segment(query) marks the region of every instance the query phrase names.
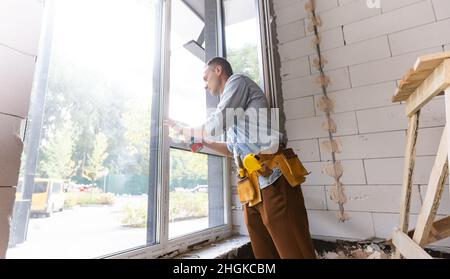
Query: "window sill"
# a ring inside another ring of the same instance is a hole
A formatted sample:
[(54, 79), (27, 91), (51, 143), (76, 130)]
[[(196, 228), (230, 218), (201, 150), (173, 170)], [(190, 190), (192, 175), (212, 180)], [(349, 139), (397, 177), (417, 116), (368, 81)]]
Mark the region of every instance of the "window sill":
[(198, 248), (198, 249), (176, 256), (175, 259), (234, 259), (253, 258), (253, 253), (251, 247), (250, 240), (248, 236), (233, 236), (224, 240)]

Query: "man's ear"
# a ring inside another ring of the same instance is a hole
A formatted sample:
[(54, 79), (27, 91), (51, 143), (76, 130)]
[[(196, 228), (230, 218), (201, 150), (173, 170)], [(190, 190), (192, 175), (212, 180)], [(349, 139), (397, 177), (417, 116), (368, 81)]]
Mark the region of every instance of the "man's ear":
[(219, 76), (223, 73), (223, 69), (221, 65), (216, 65), (215, 70), (216, 74)]

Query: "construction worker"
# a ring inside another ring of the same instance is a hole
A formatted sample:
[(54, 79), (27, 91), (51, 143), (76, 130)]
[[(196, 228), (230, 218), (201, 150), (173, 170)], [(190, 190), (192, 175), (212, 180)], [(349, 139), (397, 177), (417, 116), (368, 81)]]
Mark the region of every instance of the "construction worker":
[[(225, 156), (236, 157), (242, 162), (249, 154), (254, 154), (256, 159), (259, 154), (274, 154), (280, 151), (282, 138), (279, 131), (273, 129), (275, 123), (271, 123), (270, 117), (259, 116), (256, 123), (244, 116), (238, 117), (239, 113), (234, 114), (237, 120), (224, 124), (224, 119), (229, 119), (228, 113), (232, 113), (233, 109), (248, 112), (269, 108), (265, 95), (258, 85), (247, 76), (240, 74), (234, 74), (231, 66), (227, 60), (218, 56), (206, 64), (204, 75), (205, 88), (212, 96), (220, 96), (220, 101), (216, 109), (209, 117), (204, 125), (194, 128), (188, 128), (173, 120), (166, 120), (166, 124), (178, 131), (191, 131), (190, 135), (183, 135), (189, 142), (195, 138), (198, 148), (198, 143)], [(265, 175), (257, 175), (257, 179), (253, 180), (261, 199), (252, 206), (248, 203), (244, 204), (245, 221), (249, 234), (254, 254), (257, 259), (312, 259), (316, 257), (309, 231), (308, 220), (301, 188), (291, 186), (279, 168), (273, 168)], [(257, 125), (259, 130), (263, 127), (271, 127), (271, 142), (259, 142), (260, 137), (248, 135), (252, 125)], [(226, 133), (226, 142), (211, 140), (210, 136), (222, 131)], [(249, 173), (245, 170), (241, 172), (243, 178)], [(238, 121), (244, 121), (243, 125)]]

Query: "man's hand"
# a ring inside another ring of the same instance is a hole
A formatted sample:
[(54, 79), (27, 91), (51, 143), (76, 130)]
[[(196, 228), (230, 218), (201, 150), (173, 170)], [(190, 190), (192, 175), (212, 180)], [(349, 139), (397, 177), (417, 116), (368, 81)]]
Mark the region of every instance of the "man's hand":
[(183, 127), (180, 123), (172, 119), (165, 119), (163, 123), (164, 123), (164, 125), (169, 127), (170, 128), (174, 130), (178, 133), (178, 132), (182, 131)]
[(203, 132), (204, 132), (202, 127), (197, 128), (193, 128), (188, 126), (181, 122), (170, 119), (164, 120), (164, 125), (169, 126), (176, 134), (178, 140), (184, 140), (182, 141), (189, 144), (193, 143), (191, 141), (192, 136), (196, 137), (195, 143), (202, 143), (206, 147), (217, 152), (222, 155), (232, 157), (232, 153), (228, 151), (226, 143), (222, 142), (208, 141), (198, 140), (204, 138)]
[(163, 124), (167, 126), (174, 132), (173, 136), (175, 140), (181, 141), (185, 143), (190, 143), (191, 141), (192, 128), (185, 124), (181, 122), (173, 120), (174, 119), (165, 119)]

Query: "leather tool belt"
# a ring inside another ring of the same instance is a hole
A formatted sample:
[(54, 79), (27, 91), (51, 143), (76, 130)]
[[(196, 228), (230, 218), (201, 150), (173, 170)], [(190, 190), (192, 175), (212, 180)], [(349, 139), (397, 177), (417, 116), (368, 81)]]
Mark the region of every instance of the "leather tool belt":
[(281, 149), (278, 153), (269, 155), (263, 154), (257, 155), (249, 154), (244, 160), (245, 177), (238, 181), (238, 191), (241, 203), (245, 204), (250, 207), (254, 206), (262, 202), (261, 192), (259, 182), (259, 176), (269, 177), (272, 173), (272, 170), (276, 168), (280, 169), (283, 175), (292, 187), (297, 187), (304, 183), (308, 174), (309, 174), (294, 151), (290, 149)]

